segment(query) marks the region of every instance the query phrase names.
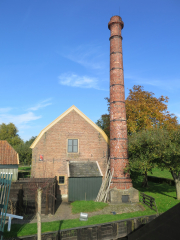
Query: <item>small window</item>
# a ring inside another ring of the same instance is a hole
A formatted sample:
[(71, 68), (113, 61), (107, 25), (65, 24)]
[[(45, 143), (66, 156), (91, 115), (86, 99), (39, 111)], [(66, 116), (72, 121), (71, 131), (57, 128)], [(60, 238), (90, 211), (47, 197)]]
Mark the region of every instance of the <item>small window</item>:
[(64, 184), (64, 176), (59, 176), (59, 184)]
[(71, 153), (76, 152), (74, 153), (78, 152), (78, 139), (68, 139), (68, 152)]

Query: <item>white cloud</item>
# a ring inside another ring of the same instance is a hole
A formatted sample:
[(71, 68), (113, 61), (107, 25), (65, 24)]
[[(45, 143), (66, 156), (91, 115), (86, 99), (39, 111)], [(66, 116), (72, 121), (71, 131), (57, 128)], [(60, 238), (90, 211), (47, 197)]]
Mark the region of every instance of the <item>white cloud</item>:
[(11, 122), (15, 124), (16, 125), (24, 124), (34, 120), (36, 120), (40, 118), (41, 118), (41, 116), (37, 116), (32, 112), (28, 112), (28, 113), (17, 115), (13, 115), (8, 113), (4, 114), (0, 114), (0, 123), (5, 123), (7, 124)]
[(97, 69), (97, 70), (106, 68), (105, 67), (104, 56), (104, 52), (101, 48), (103, 47), (91, 44), (85, 44), (87, 45), (82, 45), (75, 48), (71, 50), (69, 50), (69, 46), (67, 49), (66, 47), (66, 54), (63, 54), (64, 57), (81, 65), (87, 68)]
[[(30, 122), (41, 118), (43, 116), (37, 116), (32, 112), (30, 112), (22, 114), (17, 115), (8, 113), (7, 112), (2, 113), (2, 110), (0, 113), (0, 124), (4, 123), (7, 124), (12, 123), (16, 126), (19, 131), (18, 134), (21, 135), (25, 132), (23, 131), (24, 129), (27, 133), (27, 129), (28, 129), (32, 128), (30, 124)], [(28, 138), (24, 137), (22, 139), (26, 141), (27, 140), (29, 140), (31, 136), (29, 137), (28, 135)], [(31, 135), (31, 131), (28, 132), (30, 132), (29, 135)]]
[(35, 106), (28, 109), (27, 110), (28, 112), (20, 114), (11, 114), (10, 111), (14, 109), (9, 107), (4, 108), (0, 108), (0, 125), (1, 123), (5, 123), (7, 124), (11, 122), (18, 126), (19, 128), (26, 129), (30, 127), (26, 124), (28, 123), (35, 120), (39, 119), (43, 116), (38, 115), (40, 116), (35, 115), (32, 111), (35, 111), (41, 108), (43, 108), (52, 104), (52, 103), (48, 102), (52, 99), (50, 98), (45, 100), (35, 105)]
[(33, 111), (35, 111), (41, 108), (43, 108), (52, 104), (53, 103), (48, 102), (52, 99), (50, 98), (48, 99), (47, 99), (43, 101), (42, 101), (34, 106), (34, 107), (29, 108), (28, 110)]
[(19, 114), (13, 113), (10, 112), (17, 110), (17, 108), (15, 109), (8, 107), (4, 108), (0, 108), (0, 124), (4, 123), (6, 124), (13, 123), (20, 131), (21, 129), (23, 134), (23, 130), (32, 128), (31, 127), (30, 123), (43, 117), (41, 115), (37, 115), (32, 112), (50, 105), (52, 104), (48, 101), (52, 100), (49, 98), (35, 105), (35, 106), (28, 109), (27, 108), (27, 112)]
[[(18, 108), (9, 108), (11, 107), (0, 108), (0, 124), (4, 123), (7, 124), (12, 123), (16, 126), (19, 131), (18, 134), (21, 135), (21, 133), (24, 137), (21, 139), (26, 140), (30, 139), (32, 130), (35, 127), (30, 123), (43, 117), (41, 115), (37, 115), (32, 111), (35, 111), (41, 108), (43, 108), (52, 104), (53, 103), (50, 103), (51, 98), (48, 99), (45, 99), (45, 100), (28, 109), (27, 108), (25, 113), (23, 113), (17, 114), (17, 112)], [(37, 127), (36, 125), (35, 128)]]
[(73, 87), (88, 88), (92, 88), (100, 90), (106, 90), (104, 89), (100, 89), (98, 86), (98, 80), (99, 79), (86, 76), (78, 76), (77, 74), (71, 73), (63, 73), (65, 74), (61, 74), (58, 78), (60, 79), (59, 83), (62, 85), (70, 86)]

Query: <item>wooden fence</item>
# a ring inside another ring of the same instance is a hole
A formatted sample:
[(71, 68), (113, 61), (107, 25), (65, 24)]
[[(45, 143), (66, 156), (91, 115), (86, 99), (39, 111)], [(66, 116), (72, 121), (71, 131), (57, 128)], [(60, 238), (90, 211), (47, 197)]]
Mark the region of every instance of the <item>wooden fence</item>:
[(141, 192), (140, 193), (140, 198), (141, 196), (140, 201), (141, 202), (143, 203), (152, 209), (153, 210), (157, 212), (158, 215), (158, 210), (155, 202), (155, 198), (152, 197)]
[(16, 181), (12, 182), (11, 187), (8, 206), (8, 210), (7, 213), (19, 215), (36, 214), (37, 210), (37, 191), (36, 191), (32, 189), (36, 186), (41, 187), (43, 188), (42, 199), (42, 209), (41, 213), (47, 215), (50, 213), (55, 215), (55, 199), (53, 196), (57, 197), (57, 177), (53, 177), (55, 178), (30, 178), (20, 179)]
[[(111, 222), (101, 224), (91, 225), (61, 230), (53, 232), (42, 233), (41, 235), (41, 239), (46, 240), (106, 240), (122, 238), (127, 236), (131, 233), (136, 229), (150, 222), (155, 219), (158, 215), (152, 215), (148, 216), (144, 216), (133, 218)], [(19, 237), (14, 236), (13, 238), (14, 240), (18, 239), (29, 240), (37, 240), (37, 234), (34, 235)], [(12, 240), (12, 238), (5, 238), (6, 239)]]

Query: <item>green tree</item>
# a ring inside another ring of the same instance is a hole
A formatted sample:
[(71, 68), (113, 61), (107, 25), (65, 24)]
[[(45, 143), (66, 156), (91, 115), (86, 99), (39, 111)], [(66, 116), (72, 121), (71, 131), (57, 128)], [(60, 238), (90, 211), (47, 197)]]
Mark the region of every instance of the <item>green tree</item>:
[(7, 141), (13, 148), (15, 145), (22, 144), (23, 142), (23, 140), (19, 137), (18, 132), (18, 130), (16, 126), (12, 123), (7, 124), (3, 123), (1, 124), (0, 125), (0, 140), (7, 140)]
[(97, 120), (96, 124), (105, 132), (109, 139), (110, 137), (110, 118), (109, 114), (105, 114), (101, 116), (101, 119)]
[(15, 146), (14, 148), (19, 154), (20, 164), (30, 165), (31, 164), (32, 154), (32, 149), (30, 149), (30, 146), (35, 139), (37, 137), (31, 137), (31, 139), (27, 141)]
[(165, 128), (162, 129), (158, 127), (154, 127), (153, 129), (145, 130), (140, 131), (129, 136), (128, 141), (129, 164), (124, 170), (126, 173), (127, 171), (134, 172), (138, 172), (144, 175), (144, 180), (142, 186), (146, 187), (148, 186), (147, 177), (147, 172), (152, 170), (152, 168), (157, 167), (162, 170), (166, 169), (170, 171), (174, 180), (176, 188), (177, 199), (180, 200), (180, 128), (172, 130), (171, 133)]
[[(154, 129), (144, 130), (140, 131), (136, 133), (132, 133), (132, 135), (128, 137), (128, 146), (129, 164), (124, 170), (125, 172), (130, 171), (130, 174), (134, 173), (134, 172), (144, 176), (144, 179), (142, 184), (143, 188), (148, 186), (147, 173), (148, 171), (152, 172), (152, 169), (156, 166), (156, 162), (155, 161), (159, 155), (159, 142), (162, 138), (163, 135), (164, 137), (164, 129), (156, 128), (152, 128)], [(167, 134), (166, 139), (168, 139), (169, 135)]]
[(156, 161), (155, 161), (159, 169), (160, 168), (162, 170), (166, 169), (170, 171), (174, 180), (176, 188), (177, 199), (180, 200), (180, 128), (176, 129), (178, 130), (172, 130), (172, 132), (168, 135), (170, 136), (168, 140), (167, 135), (167, 133), (161, 138), (158, 144), (158, 152), (157, 156)]

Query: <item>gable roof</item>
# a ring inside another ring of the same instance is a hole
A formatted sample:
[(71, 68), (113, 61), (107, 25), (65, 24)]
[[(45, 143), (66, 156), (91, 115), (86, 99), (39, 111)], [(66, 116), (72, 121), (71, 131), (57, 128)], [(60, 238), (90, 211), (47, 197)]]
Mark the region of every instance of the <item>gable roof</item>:
[(100, 172), (100, 169), (96, 160), (96, 162), (85, 161), (87, 162), (79, 161), (70, 161), (69, 164), (69, 177), (100, 177), (102, 176), (102, 172)]
[(41, 138), (45, 132), (55, 125), (56, 123), (62, 119), (72, 111), (74, 110), (75, 111), (83, 118), (92, 126), (100, 133), (108, 144), (109, 144), (109, 140), (108, 137), (104, 131), (99, 127), (91, 120), (76, 107), (73, 105), (62, 114), (57, 118), (41, 131), (35, 140), (30, 147), (32, 149), (34, 148)]
[(19, 164), (19, 156), (18, 154), (10, 144), (5, 140), (0, 140), (0, 165), (17, 164)]

